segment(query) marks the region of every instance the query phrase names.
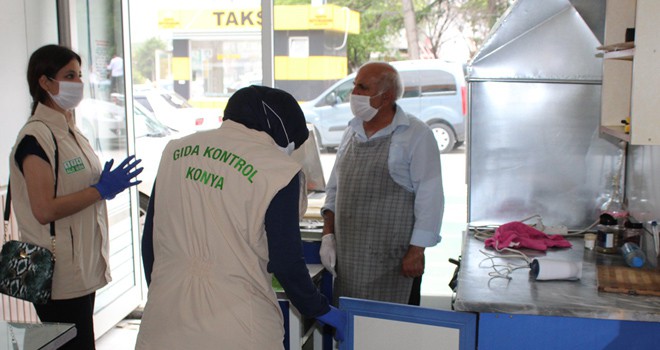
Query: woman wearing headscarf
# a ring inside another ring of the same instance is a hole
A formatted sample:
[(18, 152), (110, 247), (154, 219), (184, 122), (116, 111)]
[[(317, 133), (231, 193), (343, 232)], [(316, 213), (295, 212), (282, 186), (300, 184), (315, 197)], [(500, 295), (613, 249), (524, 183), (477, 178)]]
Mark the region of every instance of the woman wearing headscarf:
[(305, 316), (318, 319), (337, 328), (337, 338), (343, 338), (344, 317), (316, 288), (310, 278), (303, 257), (299, 226), (300, 165), (289, 156), (291, 152), (301, 146), (309, 136), (304, 116), (296, 100), (289, 94), (281, 90), (259, 86), (251, 86), (238, 91), (228, 100), (221, 128), (198, 133), (170, 142), (163, 153), (146, 218), (143, 240), (143, 257), (149, 292), (136, 345), (136, 349), (206, 349), (210, 348), (243, 349), (282, 349), (284, 333), (283, 319), (272, 284), (271, 272), (278, 279), (294, 306)]

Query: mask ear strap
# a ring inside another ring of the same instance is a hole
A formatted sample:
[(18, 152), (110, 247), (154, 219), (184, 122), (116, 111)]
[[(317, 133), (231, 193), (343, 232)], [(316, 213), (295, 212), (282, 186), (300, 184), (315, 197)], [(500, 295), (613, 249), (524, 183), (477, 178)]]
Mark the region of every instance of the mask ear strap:
[[(268, 114), (266, 110), (267, 105), (263, 100), (262, 103), (264, 111), (264, 115), (266, 119), (268, 126), (269, 129), (272, 129), (272, 125), (271, 127), (268, 117)], [(270, 108), (269, 106), (268, 108)]]
[(288, 134), (281, 118), (271, 107), (262, 100), (263, 108), (264, 106), (264, 111), (270, 129), (270, 127), (271, 127), (267, 117), (268, 115), (266, 109), (267, 108), (275, 115), (280, 122), (281, 125), (287, 139), (287, 145), (291, 143)]

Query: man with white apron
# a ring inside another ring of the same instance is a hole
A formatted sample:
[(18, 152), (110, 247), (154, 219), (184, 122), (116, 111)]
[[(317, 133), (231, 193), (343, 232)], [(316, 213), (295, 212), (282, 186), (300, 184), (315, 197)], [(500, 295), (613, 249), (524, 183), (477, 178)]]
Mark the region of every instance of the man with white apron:
[(372, 62), (362, 66), (356, 76), (350, 102), (355, 118), (351, 120), (338, 149), (336, 161), (326, 190), (326, 201), (322, 210), (324, 221), (322, 244), (320, 253), (323, 265), (335, 275), (335, 299), (341, 296), (419, 305), (421, 277), (424, 271), (424, 249), (435, 245), (439, 242), (444, 203), (439, 149), (431, 129), (417, 118), (404, 112), (395, 102), (402, 94), (403, 88), (399, 73), (390, 65), (383, 62)]

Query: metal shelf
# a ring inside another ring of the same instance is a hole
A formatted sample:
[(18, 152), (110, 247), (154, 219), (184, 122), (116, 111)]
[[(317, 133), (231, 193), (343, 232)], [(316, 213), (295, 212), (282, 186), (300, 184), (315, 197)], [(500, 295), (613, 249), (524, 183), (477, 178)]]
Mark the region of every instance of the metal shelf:
[(606, 59), (615, 59), (632, 61), (634, 57), (635, 49), (636, 48), (631, 48), (631, 49), (616, 51), (612, 51), (606, 52), (603, 54), (603, 58)]
[(617, 125), (615, 126), (600, 126), (600, 132), (604, 134), (610, 135), (618, 139), (628, 142), (630, 142), (630, 134), (626, 133), (624, 130), (624, 126), (621, 126)]

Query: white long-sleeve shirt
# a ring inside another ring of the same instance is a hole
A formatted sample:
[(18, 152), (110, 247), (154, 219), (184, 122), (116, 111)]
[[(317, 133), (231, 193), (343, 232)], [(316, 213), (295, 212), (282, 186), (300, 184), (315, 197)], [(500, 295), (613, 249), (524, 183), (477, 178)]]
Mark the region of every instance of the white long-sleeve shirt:
[[(392, 135), (388, 161), (389, 173), (395, 182), (415, 194), (415, 206), (414, 210), (415, 222), (410, 244), (415, 246), (428, 247), (434, 246), (441, 241), (440, 232), (444, 208), (444, 195), (442, 181), (440, 155), (436, 140), (431, 130), (425, 123), (411, 115), (404, 112), (398, 105), (396, 112), (391, 124), (375, 133), (371, 139)], [(355, 135), (360, 143), (368, 140), (361, 120), (354, 118), (349, 122), (349, 126), (343, 136), (336, 155), (337, 159), (341, 158), (349, 140)], [(328, 210), (336, 212), (335, 203), (337, 187), (336, 169), (333, 168), (326, 189), (326, 198), (325, 203), (321, 211)]]

